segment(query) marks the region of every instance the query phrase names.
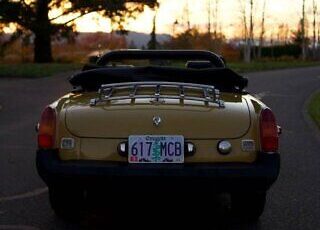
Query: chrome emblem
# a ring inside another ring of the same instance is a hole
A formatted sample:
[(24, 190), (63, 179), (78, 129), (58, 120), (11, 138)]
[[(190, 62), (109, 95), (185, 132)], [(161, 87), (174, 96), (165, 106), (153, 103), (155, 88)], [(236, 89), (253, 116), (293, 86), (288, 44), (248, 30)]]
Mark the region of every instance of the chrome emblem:
[(161, 117), (157, 116), (153, 117), (153, 124), (158, 127), (160, 124), (162, 120)]

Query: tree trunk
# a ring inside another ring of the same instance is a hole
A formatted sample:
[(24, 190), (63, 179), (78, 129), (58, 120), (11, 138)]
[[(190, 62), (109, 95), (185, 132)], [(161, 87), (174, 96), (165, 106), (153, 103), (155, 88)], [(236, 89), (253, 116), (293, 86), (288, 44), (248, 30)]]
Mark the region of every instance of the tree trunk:
[(315, 1), (316, 0), (313, 0), (313, 59), (316, 59), (316, 25), (317, 9), (317, 5)]
[(245, 56), (244, 58), (246, 63), (250, 63), (251, 61), (251, 43), (249, 39), (248, 38), (247, 44), (245, 48)]
[(261, 28), (260, 38), (259, 45), (258, 54), (258, 58), (261, 59), (262, 55), (262, 48), (264, 44), (264, 40), (265, 28), (265, 16), (266, 4), (266, 0), (264, 0), (262, 15)]
[(250, 45), (249, 42), (250, 38), (247, 25), (247, 20), (246, 7), (246, 3), (247, 2), (239, 0), (240, 3), (241, 11), (244, 29), (244, 39), (243, 54), (244, 62), (249, 63), (250, 61), (250, 50), (251, 50), (249, 46)]
[(50, 0), (37, 0), (37, 9), (36, 22), (33, 31), (35, 36), (34, 45), (34, 62), (39, 63), (43, 63), (52, 62), (53, 60), (52, 56), (51, 41), (51, 26), (48, 15), (49, 9), (48, 5), (49, 1)]
[(302, 16), (301, 25), (302, 29), (301, 27), (302, 33), (302, 59), (305, 60), (306, 60), (306, 42), (305, 25), (305, 0), (303, 0), (302, 11)]
[(37, 31), (36, 33), (35, 31), (34, 50), (34, 62), (39, 63), (46, 63), (51, 62), (53, 61), (51, 47), (51, 38), (50, 33), (44, 33), (41, 31)]
[(250, 18), (249, 37), (247, 41), (247, 53), (245, 58), (245, 62), (250, 63), (252, 59), (251, 55), (252, 53), (252, 47), (254, 46), (254, 42), (253, 27), (253, 0), (250, 0)]
[(318, 44), (317, 42), (318, 46), (319, 48), (320, 40), (320, 23), (318, 23)]
[(211, 0), (208, 0), (207, 5), (207, 12), (208, 16), (207, 14), (208, 18), (208, 26), (207, 24), (208, 28), (207, 31), (210, 36), (211, 36)]
[(215, 17), (214, 32), (214, 37), (217, 38), (218, 36), (218, 32), (220, 32), (221, 32), (221, 29), (218, 31), (219, 17), (218, 18), (219, 14), (218, 16), (219, 8), (219, 0), (215, 0)]

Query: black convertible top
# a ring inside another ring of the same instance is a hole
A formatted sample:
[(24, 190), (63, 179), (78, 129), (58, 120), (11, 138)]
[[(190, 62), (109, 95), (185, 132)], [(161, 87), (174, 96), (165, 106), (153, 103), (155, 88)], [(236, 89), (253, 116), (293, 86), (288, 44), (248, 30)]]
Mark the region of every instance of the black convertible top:
[(141, 57), (155, 58), (158, 60), (167, 58), (168, 56), (178, 58), (191, 58), (193, 53), (195, 54), (196, 60), (205, 60), (208, 56), (214, 67), (201, 69), (161, 66), (156, 66), (134, 67), (133, 66), (119, 67), (105, 66), (106, 63), (111, 62), (109, 57), (124, 58), (128, 58), (128, 51), (114, 51), (105, 55), (106, 57), (102, 56), (95, 66), (92, 66), (86, 70), (71, 77), (69, 81), (75, 87), (79, 87), (86, 91), (95, 91), (99, 89), (101, 85), (105, 84), (129, 82), (154, 81), (179, 82), (212, 85), (221, 90), (221, 91), (234, 92), (242, 92), (248, 83), (248, 79), (244, 78), (228, 68), (224, 67), (224, 63), (217, 55), (207, 51), (163, 51), (159, 52), (155, 51), (144, 52), (138, 51), (132, 51), (130, 58)]
[(119, 60), (128, 59), (139, 60), (143, 59), (156, 60), (197, 60), (208, 61), (214, 66), (218, 68), (222, 68), (226, 66), (221, 56), (209, 51), (199, 50), (117, 50), (115, 51), (108, 52), (101, 56), (97, 61), (97, 65), (104, 66), (114, 61)]

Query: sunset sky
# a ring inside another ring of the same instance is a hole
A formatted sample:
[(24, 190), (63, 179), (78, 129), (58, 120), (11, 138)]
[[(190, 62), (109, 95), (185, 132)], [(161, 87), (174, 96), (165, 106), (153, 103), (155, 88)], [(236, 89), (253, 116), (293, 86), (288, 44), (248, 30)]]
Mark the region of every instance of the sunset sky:
[[(200, 28), (206, 28), (207, 18), (207, 11), (206, 9), (208, 0), (179, 0), (174, 1), (170, 0), (160, 0), (160, 7), (157, 14), (157, 33), (172, 33), (173, 29), (173, 23), (176, 19), (181, 23), (186, 21), (183, 17), (185, 10), (187, 1), (189, 5), (191, 25), (196, 25)], [(271, 34), (276, 27), (282, 23), (287, 23), (290, 27), (296, 29), (302, 9), (301, 8), (302, 0), (267, 0), (266, 22), (268, 33)], [(220, 9), (218, 17), (219, 22), (219, 26), (227, 37), (231, 37), (239, 30), (239, 26), (241, 22), (241, 17), (239, 0), (220, 0)], [(110, 20), (102, 18), (96, 14), (91, 14), (77, 20), (77, 30), (84, 32), (105, 31), (110, 31)], [(147, 8), (136, 20), (129, 20), (127, 27), (129, 30), (149, 33), (152, 28), (152, 20), (154, 12)], [(255, 11), (255, 17), (260, 22), (263, 0), (256, 0)], [(306, 11), (311, 15), (311, 8), (312, 0), (307, 0), (307, 4)], [(212, 0), (212, 7), (213, 9), (215, 0)], [(178, 27), (182, 30), (182, 25)], [(180, 29), (177, 27), (176, 31)], [(320, 4), (320, 0), (317, 0)]]
[[(175, 32), (186, 30), (186, 19), (185, 14), (187, 5), (189, 5), (189, 13), (191, 26), (196, 26), (203, 30), (207, 28), (208, 16), (207, 12), (208, 0), (159, 0), (160, 7), (157, 11), (157, 33), (165, 33), (172, 34), (173, 30), (173, 23), (178, 19), (179, 25), (175, 27)], [(291, 30), (295, 30), (302, 15), (302, 0), (267, 0), (266, 15), (266, 36), (276, 35), (278, 26), (283, 23), (288, 24)], [(218, 26), (226, 37), (230, 38), (241, 33), (241, 24), (240, 1), (250, 2), (247, 0), (219, 0)], [(111, 27), (110, 20), (102, 17), (96, 13), (91, 13), (76, 20), (76, 30), (82, 32), (94, 32), (98, 31), (107, 32), (111, 32)], [(155, 12), (146, 7), (144, 12), (135, 19), (129, 19), (125, 29), (132, 31), (150, 33), (152, 29), (152, 20)], [(262, 9), (264, 0), (254, 0), (255, 4), (254, 9), (255, 30), (259, 33), (257, 28), (261, 22)], [(306, 13), (310, 23), (312, 20), (312, 0), (306, 0)], [(49, 17), (54, 17), (60, 14), (59, 10), (54, 10), (49, 13)], [(211, 0), (212, 6), (212, 14), (214, 14), (215, 0)], [(6, 32), (11, 32), (16, 28), (11, 25), (11, 28), (6, 28)], [(61, 22), (69, 20), (70, 18), (60, 18)], [(315, 0), (317, 3), (320, 10), (320, 0)], [(214, 16), (212, 16), (212, 22), (214, 22)], [(250, 11), (247, 8), (247, 13)], [(320, 14), (318, 16), (320, 20)]]

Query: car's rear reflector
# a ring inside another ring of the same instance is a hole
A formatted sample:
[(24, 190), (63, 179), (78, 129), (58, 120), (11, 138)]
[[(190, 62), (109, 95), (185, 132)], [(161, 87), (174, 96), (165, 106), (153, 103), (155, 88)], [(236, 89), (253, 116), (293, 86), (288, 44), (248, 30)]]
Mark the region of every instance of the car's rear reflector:
[(42, 113), (39, 127), (38, 138), (38, 147), (42, 149), (49, 149), (54, 147), (55, 139), (56, 119), (56, 117), (55, 110), (50, 107), (46, 107)]
[(276, 121), (275, 117), (272, 111), (268, 108), (267, 108), (263, 110), (262, 109), (260, 116), (260, 135), (261, 151), (264, 152), (270, 153), (277, 152), (278, 150), (279, 143), (279, 139)]

